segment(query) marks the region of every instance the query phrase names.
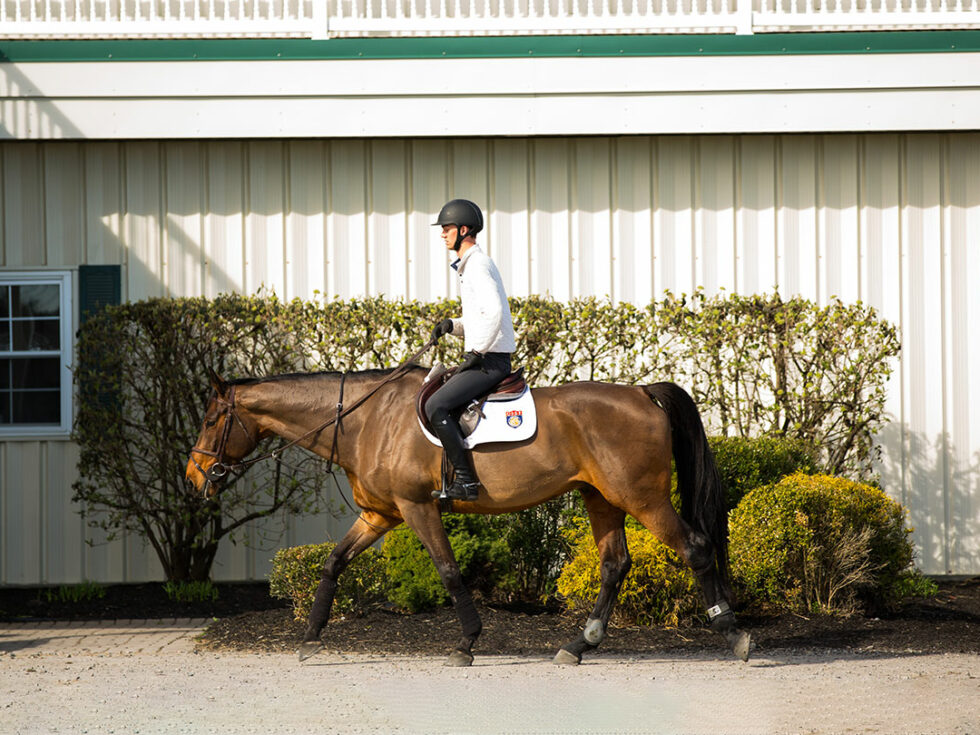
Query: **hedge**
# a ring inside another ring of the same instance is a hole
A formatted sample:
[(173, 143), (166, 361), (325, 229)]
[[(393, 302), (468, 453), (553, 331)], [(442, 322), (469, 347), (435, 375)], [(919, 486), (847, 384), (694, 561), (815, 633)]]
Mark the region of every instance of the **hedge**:
[[(295, 371), (380, 369), (398, 364), (425, 344), (434, 323), (460, 311), (455, 299), (427, 303), (380, 298), (282, 302), (274, 294), (226, 295), (215, 298), (159, 299), (110, 307), (88, 319), (80, 328), (75, 369), (79, 400), (73, 437), (81, 451), (74, 499), (110, 534), (126, 529), (141, 535), (154, 547), (169, 579), (207, 579), (219, 541), (252, 520), (275, 513), (306, 512), (317, 503), (316, 490), (324, 475), (316, 462), (255, 482), (256, 468), (209, 503), (187, 495), (182, 469), (200, 428), (207, 393), (206, 366), (229, 378)], [(821, 449), (816, 463), (822, 471), (859, 477), (870, 475), (874, 453), (873, 436), (884, 420), (885, 387), (899, 346), (895, 330), (866, 305), (835, 302), (822, 306), (801, 298), (784, 300), (779, 294), (706, 296), (701, 291), (689, 297), (669, 295), (644, 307), (590, 298), (563, 303), (537, 296), (510, 299), (518, 340), (514, 364), (524, 367), (531, 384), (539, 386), (589, 379), (638, 384), (670, 379), (688, 388), (703, 411), (711, 433), (742, 437), (770, 434), (798, 439)], [(444, 339), (425, 359), (450, 363), (460, 358), (460, 340)]]

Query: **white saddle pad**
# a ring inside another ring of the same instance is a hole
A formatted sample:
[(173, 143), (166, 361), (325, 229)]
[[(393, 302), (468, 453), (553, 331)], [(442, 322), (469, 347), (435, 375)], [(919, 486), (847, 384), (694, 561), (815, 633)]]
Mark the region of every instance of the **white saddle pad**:
[[(475, 430), (465, 438), (465, 446), (469, 449), (481, 444), (521, 441), (531, 438), (536, 432), (536, 415), (534, 402), (530, 388), (526, 388), (522, 393), (511, 399), (502, 400), (498, 399), (484, 401), (482, 408), (484, 417), (480, 417)], [(441, 442), (423, 426), (420, 419), (419, 424), (426, 437), (435, 445), (441, 447)]]

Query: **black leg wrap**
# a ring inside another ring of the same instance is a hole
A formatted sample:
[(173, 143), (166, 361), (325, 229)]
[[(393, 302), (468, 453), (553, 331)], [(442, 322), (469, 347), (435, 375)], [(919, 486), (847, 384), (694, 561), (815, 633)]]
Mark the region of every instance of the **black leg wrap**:
[(482, 631), (482, 623), (471, 596), (467, 590), (454, 596), (453, 601), (457, 614), (461, 624), (464, 639), (468, 638), (475, 641)]
[(710, 625), (713, 631), (723, 634), (730, 630), (735, 629), (736, 625), (734, 614), (726, 602), (722, 602), (708, 610)]
[(721, 602), (708, 610), (709, 619), (712, 630), (723, 635), (735, 655), (746, 662), (753, 645), (749, 634), (738, 629), (734, 615), (727, 603)]
[(329, 618), (337, 587), (337, 581), (328, 579), (322, 579), (318, 587), (308, 621), (308, 625), (303, 641), (314, 641), (318, 639)]

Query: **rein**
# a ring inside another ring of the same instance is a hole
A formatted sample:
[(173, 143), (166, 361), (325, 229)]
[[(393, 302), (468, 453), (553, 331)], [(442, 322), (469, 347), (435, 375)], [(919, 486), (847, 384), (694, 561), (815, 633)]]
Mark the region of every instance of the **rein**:
[[(233, 473), (239, 479), (251, 465), (270, 459), (282, 463), (281, 455), (283, 451), (296, 445), (311, 436), (318, 434), (333, 424), (334, 428), (330, 457), (330, 472), (339, 489), (339, 484), (334, 474), (333, 467), (337, 458), (338, 442), (342, 419), (349, 415), (377, 393), (381, 388), (406, 374), (415, 361), (436, 344), (435, 340), (430, 340), (421, 349), (398, 366), (392, 373), (372, 387), (369, 391), (345, 409), (343, 403), (344, 389), (348, 372), (341, 374), (339, 398), (336, 407), (336, 414), (318, 426), (278, 448), (257, 457), (229, 464), (224, 461), (224, 454), (232, 427), (231, 416), (235, 419), (248, 437), (248, 432), (243, 422), (235, 410), (235, 385), (231, 386), (227, 399), (216, 397), (217, 401), (225, 406), (224, 414), (226, 419), (221, 438), (216, 451), (191, 448), (191, 461), (210, 483), (215, 483)], [(194, 457), (194, 452), (216, 458), (216, 462), (205, 471)], [(347, 498), (341, 493), (350, 508), (354, 510)], [(362, 518), (368, 525), (374, 525)], [(257, 442), (253, 445), (252, 450), (257, 446)]]

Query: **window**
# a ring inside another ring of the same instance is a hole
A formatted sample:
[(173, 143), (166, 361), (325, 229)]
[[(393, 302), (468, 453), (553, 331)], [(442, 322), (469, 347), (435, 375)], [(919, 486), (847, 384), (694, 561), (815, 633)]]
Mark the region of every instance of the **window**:
[(71, 424), (71, 374), (69, 368), (72, 350), (71, 327), (71, 276), (70, 272), (50, 271), (32, 273), (0, 272), (0, 437), (68, 434)]

